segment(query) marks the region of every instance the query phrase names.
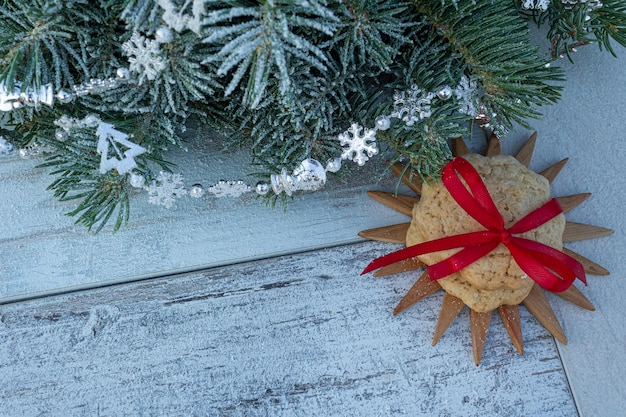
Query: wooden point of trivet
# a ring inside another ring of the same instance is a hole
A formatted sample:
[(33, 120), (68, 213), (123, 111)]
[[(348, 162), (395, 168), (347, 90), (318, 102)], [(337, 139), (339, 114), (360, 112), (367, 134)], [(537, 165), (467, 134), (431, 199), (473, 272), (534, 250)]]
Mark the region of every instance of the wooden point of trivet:
[(494, 134), (496, 133), (492, 133), (489, 138), (488, 140), (487, 149), (485, 155), (486, 156), (490, 156), (501, 155), (501, 144), (499, 138)]
[(523, 355), (523, 340), (520, 314), (518, 305), (503, 305), (498, 307), (498, 311), (513, 344), (520, 355)]
[(417, 194), (420, 195), (422, 186), (422, 180), (420, 176), (416, 174), (412, 174), (410, 170), (405, 166), (397, 161), (389, 168), (395, 175), (401, 179), (401, 181)]
[(516, 159), (525, 166), (528, 167), (531, 161), (535, 146), (537, 137), (537, 132), (534, 132), (520, 150), (515, 156)]
[(393, 312), (394, 316), (398, 314), (440, 289), (440, 285), (435, 281), (431, 281), (427, 271), (425, 271), (406, 294), (395, 308)]
[(594, 275), (606, 276), (610, 274), (608, 270), (598, 264), (579, 254), (567, 248), (563, 248), (563, 252), (572, 257), (578, 261), (582, 264), (586, 273)]
[(523, 302), (524, 305), (528, 310), (557, 340), (563, 344), (567, 344), (567, 339), (543, 291), (537, 284), (534, 284), (529, 294)]
[(410, 224), (409, 222), (365, 230), (358, 233), (359, 236), (367, 239), (391, 243), (404, 244), (406, 243), (406, 234)]
[(562, 240), (563, 243), (602, 237), (610, 235), (614, 233), (613, 230), (597, 226), (567, 221), (565, 227)]
[(412, 216), (412, 211), (415, 204), (419, 202), (419, 198), (380, 191), (368, 191), (367, 193), (369, 197), (382, 204), (400, 213), (410, 217)]
[(570, 158), (566, 158), (549, 167), (543, 171), (539, 173), (541, 175), (548, 179), (549, 183), (552, 183), (566, 164)]
[(432, 341), (432, 345), (435, 346), (454, 320), (463, 308), (465, 304), (461, 299), (451, 295), (446, 292), (444, 296), (441, 308), (436, 325)]
[(473, 350), (475, 364), (478, 366), (482, 357), (492, 314), (492, 311), (480, 313), (470, 309), (470, 313), (471, 335)]
[(563, 210), (564, 214), (576, 207), (589, 198), (593, 194), (589, 193), (582, 193), (578, 194), (566, 196), (556, 197)]
[(452, 146), (452, 152), (454, 156), (460, 156), (468, 154), (470, 154), (470, 150), (465, 142), (462, 137), (458, 137), (453, 139)]
[(571, 285), (568, 289), (562, 292), (554, 293), (558, 296), (571, 303), (576, 305), (580, 307), (591, 311), (595, 311), (595, 308), (591, 302), (586, 298), (580, 290), (573, 285)]
[(427, 266), (416, 258), (410, 258), (386, 266), (381, 268), (374, 272), (373, 277), (381, 277), (414, 270)]

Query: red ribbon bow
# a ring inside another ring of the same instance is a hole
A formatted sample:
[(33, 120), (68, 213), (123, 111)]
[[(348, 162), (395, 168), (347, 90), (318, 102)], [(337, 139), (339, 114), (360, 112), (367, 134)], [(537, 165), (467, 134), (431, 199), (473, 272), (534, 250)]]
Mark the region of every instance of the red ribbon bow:
[[(427, 267), (428, 274), (433, 281), (447, 276), (462, 269), (491, 252), (501, 243), (505, 245), (518, 265), (528, 276), (545, 289), (554, 292), (566, 291), (576, 278), (586, 284), (586, 278), (583, 266), (578, 261), (564, 253), (542, 243), (515, 236), (534, 229), (552, 219), (563, 211), (557, 200), (553, 199), (533, 211), (518, 221), (508, 229), (504, 227), (504, 221), (479, 174), (469, 162), (462, 158), (456, 158), (443, 169), (442, 182), (454, 199), (470, 216), (488, 230), (479, 231), (442, 238), (408, 247), (373, 260), (361, 274), (370, 272), (381, 267), (420, 255), (450, 249), (463, 248), (457, 253), (442, 261)], [(460, 176), (464, 179), (468, 188), (462, 183)]]

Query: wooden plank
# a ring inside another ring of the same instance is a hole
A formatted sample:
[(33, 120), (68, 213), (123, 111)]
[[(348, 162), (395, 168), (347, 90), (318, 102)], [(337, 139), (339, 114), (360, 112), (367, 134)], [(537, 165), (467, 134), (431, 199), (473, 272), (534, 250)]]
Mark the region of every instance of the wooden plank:
[[(114, 234), (108, 229), (93, 237), (81, 226), (73, 226), (73, 220), (63, 215), (76, 206), (74, 202), (62, 203), (56, 202), (46, 188), (53, 179), (42, 169), (34, 168), (42, 159), (22, 159), (17, 157), (0, 159), (0, 212), (2, 219), (0, 230), (0, 303), (13, 301), (39, 294), (50, 294), (71, 287), (89, 287), (211, 267), (361, 241), (357, 234), (361, 230), (406, 221), (405, 217), (386, 208), (366, 196), (368, 189), (395, 189), (397, 179), (391, 175), (379, 184), (367, 186), (363, 178), (376, 179), (374, 163), (360, 171), (362, 177), (349, 177), (343, 181), (330, 179), (323, 192), (298, 194), (288, 201), (284, 211), (279, 202), (275, 209), (268, 207), (252, 193), (237, 199), (205, 196), (201, 199), (182, 198), (170, 209), (149, 204), (147, 194), (138, 192), (132, 196), (130, 224)], [(254, 168), (242, 169), (250, 163), (246, 154), (223, 151), (215, 137), (203, 136), (191, 141), (189, 152), (173, 152), (170, 158), (179, 165), (174, 169), (184, 176), (187, 187), (196, 182), (207, 186), (222, 179), (245, 179), (254, 184), (258, 179), (246, 177)], [(411, 193), (403, 185), (400, 192)]]
[(358, 276), (367, 260), (389, 251), (393, 245), (369, 242), (344, 247), (112, 287), (4, 306), (0, 313), (0, 361), (2, 368), (0, 415), (14, 416), (59, 415), (130, 415), (303, 416), (438, 415), (477, 416), (493, 409), (506, 416), (538, 415), (552, 417), (577, 415), (554, 343), (526, 311), (522, 315), (528, 342), (523, 358), (511, 349), (505, 329), (493, 321), (480, 367), (474, 365), (469, 345), (468, 315), (462, 313), (437, 346), (431, 347), (430, 340), (441, 297), (429, 298), (399, 317), (390, 313), (395, 298), (410, 287), (414, 279), (407, 274), (389, 281)]

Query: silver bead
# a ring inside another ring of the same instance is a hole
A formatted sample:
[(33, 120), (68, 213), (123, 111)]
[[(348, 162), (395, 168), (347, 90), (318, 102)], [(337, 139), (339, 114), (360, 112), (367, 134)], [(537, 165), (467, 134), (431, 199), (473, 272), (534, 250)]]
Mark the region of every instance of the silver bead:
[(142, 175), (134, 171), (130, 173), (130, 176), (129, 181), (131, 186), (135, 188), (143, 188), (145, 184), (145, 177)]
[(59, 102), (65, 104), (70, 103), (73, 99), (73, 95), (63, 90), (59, 90), (56, 94), (55, 97)]
[(260, 195), (265, 195), (269, 192), (270, 188), (269, 184), (268, 184), (264, 182), (258, 182), (256, 185), (255, 189), (257, 194)]
[(376, 130), (384, 130), (382, 131), (389, 129), (391, 122), (390, 117), (388, 116), (380, 116), (376, 118), (375, 122)]
[(169, 27), (163, 26), (157, 29), (155, 33), (155, 40), (159, 43), (167, 43), (171, 42), (173, 38), (173, 34), (171, 29)]
[(326, 171), (333, 173), (338, 172), (341, 168), (342, 164), (342, 160), (341, 157), (335, 157), (337, 158), (329, 159), (327, 162), (326, 167)]
[(441, 90), (437, 92), (437, 96), (441, 99), (443, 100), (447, 100), (451, 98), (452, 94), (452, 90), (449, 86), (445, 85)]
[(118, 78), (118, 79), (126, 81), (127, 80), (130, 78), (130, 72), (128, 68), (127, 68), (121, 67), (123, 68), (119, 68), (116, 70), (116, 74)]
[(194, 198), (201, 198), (204, 194), (205, 192), (201, 184), (197, 183), (192, 185), (189, 191), (189, 195)]

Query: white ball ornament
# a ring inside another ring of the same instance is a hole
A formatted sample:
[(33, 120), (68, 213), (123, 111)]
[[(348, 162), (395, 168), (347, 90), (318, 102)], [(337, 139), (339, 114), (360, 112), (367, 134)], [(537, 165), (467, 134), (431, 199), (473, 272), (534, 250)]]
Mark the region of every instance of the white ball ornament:
[(259, 182), (258, 184), (257, 182), (255, 189), (257, 194), (262, 196), (267, 195), (270, 190), (270, 185), (264, 182)]
[(155, 33), (155, 40), (159, 43), (168, 43), (172, 41), (173, 39), (173, 35), (172, 31), (169, 27), (163, 26), (157, 29)]
[(204, 194), (205, 192), (201, 184), (197, 183), (192, 185), (189, 191), (189, 195), (193, 198), (201, 198)]
[(125, 81), (129, 79), (130, 77), (130, 72), (128, 68), (123, 67), (116, 69), (116, 75), (118, 79)]
[(334, 173), (338, 172), (341, 168), (342, 164), (342, 160), (341, 157), (338, 157), (328, 160), (325, 170), (329, 172)]
[(382, 131), (386, 130), (390, 128), (391, 121), (389, 117), (387, 116), (380, 116), (376, 118), (375, 122), (375, 126), (377, 130), (382, 130)]
[(131, 172), (130, 174), (129, 181), (131, 186), (135, 188), (143, 188), (145, 184), (145, 177), (142, 175), (136, 172)]

